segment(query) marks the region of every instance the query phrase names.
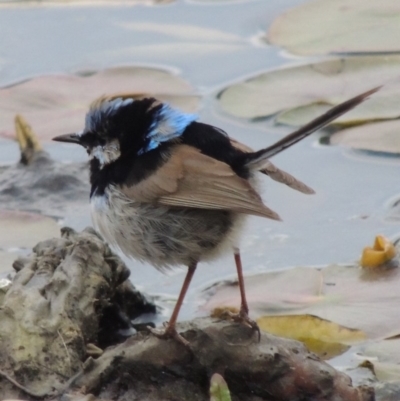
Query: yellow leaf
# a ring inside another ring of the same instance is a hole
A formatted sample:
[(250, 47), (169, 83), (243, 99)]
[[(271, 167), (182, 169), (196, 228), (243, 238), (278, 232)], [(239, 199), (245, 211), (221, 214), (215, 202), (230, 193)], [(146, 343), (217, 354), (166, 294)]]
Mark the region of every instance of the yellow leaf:
[(394, 245), (385, 237), (381, 235), (377, 235), (375, 239), (374, 246), (364, 248), (360, 262), (362, 267), (367, 268), (372, 268), (377, 267), (387, 262), (392, 259), (396, 256), (396, 249)]
[(226, 306), (227, 307), (217, 307), (212, 310), (210, 315), (212, 318), (216, 318), (224, 320), (230, 320), (229, 317), (230, 313), (236, 314), (239, 313), (239, 309), (238, 308)]
[(333, 357), (341, 354), (349, 348), (348, 345), (366, 340), (365, 334), (359, 330), (347, 328), (326, 320), (310, 315), (287, 315), (285, 316), (266, 316), (260, 317), (257, 321), (260, 329), (276, 335), (297, 340), (302, 342), (313, 352), (325, 359), (329, 359)]

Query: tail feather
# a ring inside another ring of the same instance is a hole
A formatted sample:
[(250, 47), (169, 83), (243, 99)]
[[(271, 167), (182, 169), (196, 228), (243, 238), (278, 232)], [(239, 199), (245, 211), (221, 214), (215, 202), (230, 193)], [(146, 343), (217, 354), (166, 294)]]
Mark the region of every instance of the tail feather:
[[(290, 174), (280, 169), (268, 160), (265, 160), (262, 166), (258, 169), (259, 172), (269, 176), (272, 179), (278, 182), (285, 184), (291, 188), (301, 192), (305, 194), (313, 194), (316, 192), (314, 190), (299, 180), (294, 177)], [(244, 144), (232, 138), (229, 138), (232, 145), (233, 146), (244, 153), (252, 153), (254, 152), (251, 148)]]
[(305, 194), (315, 194), (315, 191), (304, 183), (299, 180), (290, 174), (280, 169), (273, 164), (268, 160), (264, 162), (263, 167), (259, 171), (267, 175), (272, 179), (278, 182), (285, 184), (291, 188), (301, 192)]
[(371, 95), (379, 90), (381, 86), (368, 91), (342, 103), (332, 108), (322, 115), (318, 117), (294, 132), (288, 135), (274, 144), (268, 147), (247, 155), (247, 160), (245, 164), (249, 169), (258, 170), (262, 168), (265, 164), (266, 160), (277, 154), (308, 136), (317, 130), (325, 126), (334, 120), (357, 106), (364, 101)]

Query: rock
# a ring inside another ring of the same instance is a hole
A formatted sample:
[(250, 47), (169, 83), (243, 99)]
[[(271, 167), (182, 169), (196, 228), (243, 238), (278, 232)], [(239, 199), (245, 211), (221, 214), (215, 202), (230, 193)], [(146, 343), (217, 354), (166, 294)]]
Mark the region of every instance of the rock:
[(155, 312), (155, 307), (136, 291), (127, 279), (130, 273), (124, 264), (91, 228), (79, 233), (64, 227), (61, 238), (44, 241), (35, 246), (31, 257), (18, 260), (14, 265), (17, 272), (0, 308), (0, 393), (3, 398), (33, 400), (40, 398), (55, 401), (137, 400), (146, 401), (165, 401), (180, 400), (203, 401), (209, 400), (209, 379), (215, 373), (221, 374), (227, 382), (234, 401), (278, 401), (301, 400), (324, 401), (374, 401), (374, 391), (368, 387), (353, 387), (350, 378), (321, 360), (298, 342), (263, 333), (260, 341), (252, 329), (246, 326), (226, 321), (204, 318), (180, 324), (178, 328), (189, 342), (189, 348), (173, 340), (161, 340), (142, 332), (127, 338), (122, 337), (120, 329), (133, 332), (130, 320), (142, 312)]
[(310, 352), (299, 342), (262, 333), (260, 343), (254, 332), (248, 327), (234, 323), (204, 318), (181, 324), (179, 328), (181, 333), (190, 343), (190, 350), (173, 340), (161, 340), (143, 335), (138, 335), (107, 351), (99, 358), (91, 362), (70, 384), (69, 392), (84, 388), (86, 394), (92, 393), (98, 395), (99, 399), (160, 401), (179, 400), (209, 401), (208, 389), (210, 376), (216, 372), (220, 373), (227, 382), (234, 401), (277, 400), (301, 400), (370, 401), (374, 400), (373, 390), (367, 387), (353, 388), (349, 377), (339, 372)]
[[(142, 311), (155, 313), (155, 307), (139, 294), (127, 280), (130, 272), (120, 258), (111, 252), (107, 244), (90, 228), (78, 234), (71, 229), (63, 228), (61, 237), (41, 242), (34, 247), (32, 257), (16, 261), (14, 265), (17, 272), (9, 289), (5, 295), (0, 310), (0, 370), (0, 376), (8, 380), (0, 380), (0, 394), (4, 397), (15, 398), (26, 393), (40, 397), (50, 395), (63, 389), (68, 379), (81, 370), (82, 364), (87, 358), (87, 346), (91, 344), (101, 350), (111, 343), (115, 344), (125, 339), (119, 332), (120, 328), (133, 330), (129, 320)], [(128, 297), (130, 301), (128, 311), (120, 302)], [(23, 388), (22, 393), (12, 384), (10, 378)]]

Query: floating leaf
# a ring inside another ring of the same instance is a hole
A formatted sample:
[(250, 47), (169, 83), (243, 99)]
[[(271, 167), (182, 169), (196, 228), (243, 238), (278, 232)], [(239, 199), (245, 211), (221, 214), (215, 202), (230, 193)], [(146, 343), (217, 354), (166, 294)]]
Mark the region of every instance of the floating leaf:
[(385, 340), (367, 344), (362, 347), (362, 350), (357, 353), (357, 358), (365, 358), (365, 362), (361, 365), (371, 365), (371, 369), (379, 380), (383, 382), (393, 382), (400, 383), (400, 339), (388, 339), (390, 340)]
[(389, 261), (395, 257), (397, 252), (395, 246), (385, 237), (381, 235), (377, 235), (373, 247), (368, 247), (364, 248), (360, 262), (362, 267), (367, 268), (373, 268), (378, 267)]
[(295, 107), (286, 111), (281, 112), (276, 118), (277, 123), (293, 126), (299, 126), (304, 125), (315, 118), (316, 116), (321, 115), (328, 111), (332, 106), (332, 104), (322, 103), (324, 102), (315, 103), (309, 104), (303, 106)]
[[(399, 306), (400, 302), (400, 268), (395, 268), (382, 271), (369, 270), (362, 270), (357, 266), (342, 266), (334, 265), (321, 269), (300, 267), (284, 271), (257, 275), (246, 278), (246, 290), (252, 319), (263, 316), (294, 315), (310, 314), (351, 329), (356, 329), (364, 332), (368, 339), (381, 339), (400, 334)], [(213, 289), (212, 294), (205, 305), (205, 309), (212, 310), (218, 307), (234, 307), (240, 305), (239, 289), (229, 284), (223, 284)]]
[(53, 75), (38, 77), (0, 90), (0, 107), (2, 111), (0, 118), (0, 136), (15, 138), (14, 125), (14, 116), (18, 113), (22, 115), (35, 130), (41, 140), (48, 140), (57, 135), (81, 130), (84, 124), (85, 115), (91, 102), (98, 97), (105, 94), (110, 95), (118, 93), (133, 93), (153, 95), (185, 111), (192, 112), (198, 108), (199, 97), (192, 94), (192, 89), (189, 84), (177, 76), (165, 70), (137, 67), (119, 67), (96, 72), (88, 72), (77, 75)]
[(283, 316), (263, 316), (256, 320), (261, 329), (276, 335), (297, 340), (303, 342), (313, 352), (317, 354), (324, 359), (330, 359), (345, 352), (350, 347), (347, 345), (366, 340), (365, 334), (361, 331), (344, 327), (323, 319), (310, 315), (287, 315)]
[(395, 120), (376, 123), (345, 129), (333, 134), (330, 138), (330, 143), (357, 149), (378, 152), (382, 152), (394, 154), (400, 154), (400, 121)]
[(361, 355), (367, 358), (377, 359), (381, 362), (388, 362), (400, 365), (400, 338), (393, 339), (389, 339), (381, 341), (370, 343), (364, 346)]
[(372, 365), (374, 365), (374, 369), (375, 373), (376, 376), (379, 381), (400, 383), (400, 365), (398, 365), (391, 363), (386, 363), (376, 362)]
[(211, 377), (210, 386), (210, 401), (231, 401), (230, 393), (227, 384), (224, 379), (220, 374), (216, 373)]
[(58, 237), (60, 229), (55, 220), (45, 216), (27, 212), (0, 210), (0, 249), (6, 250), (10, 248), (31, 248), (39, 242), (54, 237)]
[(400, 110), (398, 106), (400, 99), (400, 55), (390, 56), (363, 56), (347, 58), (337, 58), (315, 63), (270, 71), (240, 83), (232, 85), (220, 93), (219, 98), (222, 108), (227, 112), (237, 117), (248, 118), (264, 117), (285, 111), (285, 113), (278, 115), (276, 121), (280, 123), (289, 123), (293, 125), (300, 125), (311, 120), (324, 112), (329, 108), (342, 102), (368, 89), (390, 82), (367, 101), (335, 120), (334, 124), (357, 124), (365, 121), (396, 118), (400, 116)]
[(398, 40), (400, 36), (400, 3), (396, 0), (382, 0), (378, 2), (374, 0), (315, 0), (307, 2), (280, 15), (271, 25), (268, 32), (268, 41), (275, 45), (282, 46), (292, 53), (302, 55), (309, 55), (333, 53), (345, 53), (400, 52), (400, 44)]

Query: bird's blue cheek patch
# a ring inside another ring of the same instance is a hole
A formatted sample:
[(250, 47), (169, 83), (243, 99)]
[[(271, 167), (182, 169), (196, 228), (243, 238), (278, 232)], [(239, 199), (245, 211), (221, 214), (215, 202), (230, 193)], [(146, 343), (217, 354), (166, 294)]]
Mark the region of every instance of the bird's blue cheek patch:
[(157, 148), (162, 143), (181, 136), (185, 129), (194, 121), (198, 118), (196, 114), (186, 114), (172, 108), (168, 105), (164, 104), (155, 117), (153, 122), (146, 137), (149, 141), (143, 148), (139, 150), (138, 155), (142, 154), (149, 151)]

